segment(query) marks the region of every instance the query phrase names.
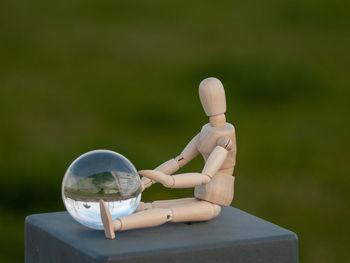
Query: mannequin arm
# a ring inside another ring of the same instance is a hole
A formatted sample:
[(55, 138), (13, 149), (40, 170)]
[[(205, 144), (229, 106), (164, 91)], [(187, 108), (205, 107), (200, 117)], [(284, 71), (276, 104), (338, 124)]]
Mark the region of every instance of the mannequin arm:
[[(162, 173), (170, 175), (174, 173), (189, 162), (195, 157), (199, 154), (199, 152), (197, 148), (198, 144), (199, 134), (197, 134), (187, 145), (181, 153), (180, 155), (173, 159), (171, 159), (154, 169), (156, 171), (162, 172)], [(147, 188), (151, 186), (155, 181), (148, 178), (144, 176), (141, 181), (142, 189), (142, 191)]]
[(165, 187), (172, 188), (189, 188), (208, 183), (211, 179), (218, 171), (220, 169), (226, 158), (229, 150), (222, 146), (218, 145), (214, 149), (209, 156), (205, 165), (203, 169), (202, 173), (189, 173), (179, 174), (171, 176), (160, 171), (148, 170), (139, 171), (140, 174), (154, 181), (162, 183)]

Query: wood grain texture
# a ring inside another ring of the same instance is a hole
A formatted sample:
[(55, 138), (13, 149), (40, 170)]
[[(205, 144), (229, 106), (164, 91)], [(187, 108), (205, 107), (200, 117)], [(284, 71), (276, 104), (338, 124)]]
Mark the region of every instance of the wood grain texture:
[(109, 211), (106, 205), (102, 199), (101, 198), (99, 202), (100, 206), (100, 211), (101, 217), (104, 227), (105, 234), (106, 238), (110, 239), (114, 239), (115, 237), (113, 222)]
[(226, 112), (226, 100), (224, 88), (221, 82), (221, 81), (216, 78), (210, 77), (212, 78), (207, 78), (202, 81), (199, 86), (199, 92), (200, 100), (207, 116), (212, 116), (222, 114)]
[[(217, 216), (221, 210), (221, 206), (229, 206), (233, 200), (234, 192), (234, 178), (233, 174), (236, 157), (236, 142), (235, 129), (232, 124), (226, 122), (225, 111), (226, 113), (226, 99), (224, 89), (221, 82), (215, 78), (207, 78), (200, 83), (199, 90), (199, 94), (201, 102), (205, 112), (209, 118), (209, 123), (205, 124), (200, 131), (187, 145), (179, 156), (164, 163), (153, 170), (143, 170), (138, 172), (142, 177), (143, 189), (150, 186), (153, 182), (158, 182), (169, 188), (190, 188), (195, 187), (194, 196), (196, 198), (161, 201), (156, 201), (152, 203), (140, 203), (135, 214), (119, 218), (113, 221), (113, 227), (114, 231), (119, 231), (137, 228), (150, 227), (162, 224), (169, 221), (174, 222), (201, 221), (209, 220)], [(201, 173), (185, 173), (172, 175), (199, 154), (201, 154), (205, 162), (205, 164)], [(111, 238), (110, 225), (109, 217), (103, 214), (104, 220), (104, 224), (107, 237)]]
[(234, 193), (234, 176), (229, 175), (222, 173), (217, 173), (211, 180), (208, 184), (195, 187), (195, 196), (200, 199), (208, 201), (219, 205), (226, 206), (230, 206), (233, 199)]

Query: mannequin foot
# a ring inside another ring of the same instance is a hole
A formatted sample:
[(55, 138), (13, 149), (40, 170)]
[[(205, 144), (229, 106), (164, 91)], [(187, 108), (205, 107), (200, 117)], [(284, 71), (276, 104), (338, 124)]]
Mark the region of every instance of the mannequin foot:
[(104, 230), (106, 238), (110, 239), (114, 239), (115, 237), (113, 222), (109, 211), (105, 203), (101, 198), (99, 202), (100, 204), (100, 211), (102, 222), (103, 222)]

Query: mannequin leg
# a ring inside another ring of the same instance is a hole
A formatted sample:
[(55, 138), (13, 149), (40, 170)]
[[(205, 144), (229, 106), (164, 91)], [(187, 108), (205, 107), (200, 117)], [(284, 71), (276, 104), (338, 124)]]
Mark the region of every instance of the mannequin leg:
[(221, 210), (221, 206), (211, 203), (207, 201), (197, 199), (198, 201), (182, 205), (178, 205), (170, 208), (172, 209), (173, 215), (171, 222), (175, 223), (178, 222), (191, 222), (206, 221), (214, 218), (218, 216)]
[[(216, 217), (222, 211), (220, 206), (206, 201), (195, 199), (195, 201), (188, 201), (185, 203), (173, 202), (173, 206), (166, 208), (154, 208), (135, 213), (125, 217), (121, 217), (113, 221), (111, 219), (108, 209), (102, 200), (100, 200), (101, 217), (104, 225), (105, 233), (107, 238), (114, 239), (115, 235), (114, 231), (122, 231), (132, 229), (150, 227), (157, 226), (169, 221), (174, 222), (206, 221)], [(162, 205), (166, 205), (164, 201)], [(172, 201), (178, 201), (177, 199)]]
[(196, 198), (184, 198), (180, 199), (166, 200), (155, 201), (151, 203), (140, 202), (139, 206), (137, 207), (136, 212), (140, 212), (141, 211), (150, 209), (155, 208), (168, 208), (172, 206), (183, 205), (181, 204), (186, 204), (198, 201), (198, 199)]

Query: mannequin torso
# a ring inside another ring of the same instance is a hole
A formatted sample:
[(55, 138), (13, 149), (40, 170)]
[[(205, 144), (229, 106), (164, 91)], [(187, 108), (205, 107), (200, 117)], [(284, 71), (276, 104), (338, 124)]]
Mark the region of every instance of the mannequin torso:
[(202, 127), (202, 129), (199, 135), (198, 144), (197, 148), (206, 162), (210, 154), (217, 145), (218, 138), (225, 137), (231, 138), (232, 146), (228, 153), (224, 162), (219, 170), (208, 184), (197, 186), (195, 188), (195, 197), (204, 200), (221, 205), (228, 206), (232, 203), (233, 195), (234, 177), (232, 176), (235, 164), (236, 150), (236, 145), (235, 130), (233, 124), (227, 123), (222, 127), (214, 127), (209, 123)]

